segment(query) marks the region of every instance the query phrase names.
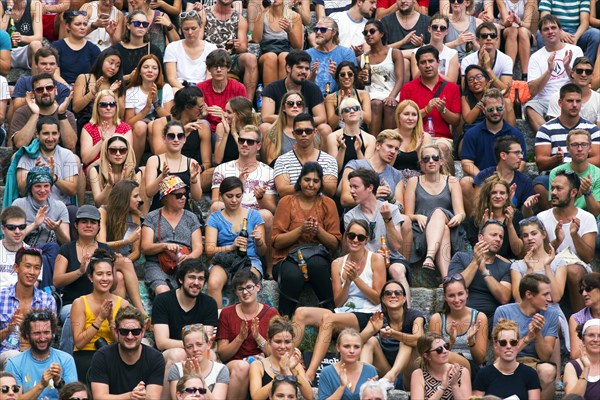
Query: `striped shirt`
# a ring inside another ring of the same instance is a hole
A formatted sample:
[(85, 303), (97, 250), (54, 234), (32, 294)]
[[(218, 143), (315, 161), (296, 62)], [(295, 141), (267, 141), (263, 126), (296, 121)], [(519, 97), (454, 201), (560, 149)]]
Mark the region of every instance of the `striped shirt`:
[(561, 24), (563, 30), (574, 35), (580, 24), (580, 13), (585, 12), (589, 14), (590, 12), (590, 0), (582, 0), (578, 1), (568, 0), (541, 0), (539, 7), (540, 13), (546, 11), (557, 17)]
[(542, 125), (536, 135), (535, 142), (535, 146), (548, 145), (552, 145), (551, 154), (554, 155), (558, 153), (558, 147), (561, 147), (564, 154), (564, 163), (568, 163), (571, 162), (571, 154), (568, 152), (566, 140), (569, 132), (574, 129), (583, 129), (591, 133), (592, 145), (600, 144), (600, 130), (594, 123), (582, 118), (579, 121), (577, 125), (572, 128), (568, 128), (563, 125), (559, 118), (554, 118)]
[[(289, 184), (294, 185), (300, 176), (303, 165), (297, 157), (295, 152), (292, 150), (278, 157), (275, 164), (274, 174), (274, 178), (280, 175), (288, 174), (290, 179)], [(324, 178), (329, 175), (337, 178), (338, 175), (336, 159), (324, 151), (320, 151), (317, 161), (323, 169)]]
[(320, 5), (324, 6), (326, 17), (335, 12), (345, 11), (351, 8), (351, 0), (314, 0), (314, 5)]

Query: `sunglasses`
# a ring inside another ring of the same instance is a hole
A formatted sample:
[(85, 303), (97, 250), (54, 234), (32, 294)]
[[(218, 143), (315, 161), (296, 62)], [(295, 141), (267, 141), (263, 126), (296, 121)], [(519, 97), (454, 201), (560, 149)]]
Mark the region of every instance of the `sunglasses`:
[(183, 12), (180, 13), (179, 17), (182, 19), (184, 19), (188, 17), (192, 17), (190, 18), (197, 17), (198, 15), (198, 13), (196, 11), (192, 10), (191, 11)]
[(434, 155), (430, 156), (428, 155), (421, 158), (424, 163), (428, 163), (431, 160), (435, 161), (433, 162), (437, 162), (440, 160), (440, 156), (438, 155)]
[(495, 33), (480, 33), (480, 38), (485, 39), (491, 38), (492, 39), (496, 39), (498, 35)]
[(453, 281), (463, 281), (464, 279), (464, 277), (460, 274), (455, 274), (446, 276), (443, 280), (443, 284), (447, 284)]
[(197, 323), (195, 324), (186, 325), (181, 329), (182, 334), (185, 333), (190, 332), (203, 331), (204, 329), (204, 325), (202, 324)]
[(149, 22), (145, 21), (132, 21), (131, 23), (134, 27), (139, 28), (139, 27), (148, 28), (149, 24)]
[(481, 233), (484, 229), (486, 227), (489, 225), (494, 224), (504, 228), (504, 223), (500, 221), (493, 219), (489, 219), (483, 223), (479, 230)]
[(109, 154), (115, 156), (113, 155), (122, 154), (124, 155), (127, 154), (128, 148), (126, 147), (122, 147), (120, 148), (108, 148)]
[(438, 25), (434, 24), (430, 26), (433, 31), (437, 31), (444, 32), (448, 29), (447, 26), (443, 25)]
[(314, 133), (314, 128), (307, 128), (301, 129), (303, 128), (297, 128), (299, 129), (294, 129), (294, 131), (293, 131), (295, 135), (301, 136), (305, 135), (308, 136)]
[(170, 193), (178, 200), (186, 196), (187, 194), (187, 192), (180, 192), (176, 193)]
[(489, 113), (493, 113), (495, 109), (496, 112), (503, 112), (504, 110), (504, 106), (498, 106), (496, 107), (492, 107), (486, 108), (486, 111)]
[(238, 140), (238, 144), (247, 144), (248, 146), (252, 146), (256, 144), (257, 142), (258, 141), (254, 139), (244, 138), (239, 137)]
[(21, 230), (22, 231), (26, 229), (27, 225), (26, 223), (17, 225), (13, 224), (4, 224), (3, 226), (10, 231), (14, 231), (17, 229)]
[(71, 10), (64, 12), (65, 17), (70, 18), (68, 17), (73, 18), (81, 15), (82, 16), (87, 16), (87, 11)]
[(426, 351), (426, 353), (430, 353), (435, 352), (438, 354), (442, 354), (444, 351), (444, 349), (449, 351), (450, 347), (448, 343), (445, 343), (445, 344), (436, 348)]
[(44, 93), (45, 91), (49, 93), (53, 91), (55, 88), (55, 86), (53, 85), (46, 85), (48, 86), (43, 86), (37, 87), (34, 89), (35, 93), (40, 94)]
[(452, 4), (454, 3), (463, 4), (464, 0), (450, 0), (448, 1)]
[(200, 393), (198, 394), (204, 395), (207, 393), (207, 389), (206, 388), (194, 387), (188, 387), (190, 388), (185, 388), (182, 390), (188, 394)]
[(575, 72), (580, 75), (586, 75), (591, 76), (593, 72), (593, 69), (581, 68), (575, 68)]
[(582, 294), (583, 294), (583, 290), (584, 291), (588, 293), (589, 293), (595, 289), (597, 288), (588, 285), (582, 286), (579, 289), (579, 293)]
[(185, 133), (181, 132), (181, 133), (174, 134), (176, 133), (167, 133), (166, 135), (166, 139), (170, 141), (174, 141), (176, 139), (179, 141), (183, 141), (181, 140), (185, 139)]
[(130, 332), (133, 336), (139, 336), (142, 332), (142, 328), (129, 329), (125, 328), (120, 328), (119, 327), (118, 332), (121, 336), (125, 336), (125, 337), (129, 336)]
[(359, 241), (362, 242), (366, 241), (368, 237), (365, 235), (361, 234), (357, 234), (353, 232), (348, 232), (347, 234), (347, 238), (351, 241), (352, 241), (358, 238)]
[(354, 105), (356, 106), (351, 106), (342, 108), (342, 113), (348, 113), (352, 111), (355, 112), (357, 112), (361, 110), (361, 107), (358, 105)]
[(375, 28), (371, 28), (367, 30), (366, 29), (362, 31), (363, 36), (367, 36), (367, 34), (373, 35), (374, 34), (379, 31)]
[(511, 339), (509, 340), (503, 339), (499, 340), (497, 340), (497, 344), (498, 342), (499, 346), (504, 347), (508, 345), (510, 342), (511, 347), (515, 347), (517, 346), (519, 341), (516, 339)]
[(114, 101), (112, 102), (99, 102), (98, 105), (101, 108), (116, 108), (117, 104), (118, 103)]
[(293, 383), (297, 383), (298, 381), (297, 377), (293, 375), (288, 375), (279, 374), (275, 375), (275, 381), (283, 381)]
[(301, 100), (297, 100), (295, 101), (291, 100), (287, 100), (286, 103), (287, 106), (291, 107), (295, 106), (298, 107), (302, 107), (304, 106), (304, 102)]
[(538, 223), (540, 222), (537, 216), (530, 216), (532, 217), (525, 218), (519, 221), (519, 225), (522, 226), (526, 225), (530, 223)]
[(405, 296), (405, 294), (402, 290), (398, 289), (394, 290), (384, 290), (383, 294), (385, 298), (386, 297), (390, 297), (393, 295), (397, 297)]
[(21, 386), (17, 385), (13, 385), (11, 386), (7, 385), (3, 385), (2, 387), (1, 385), (1, 392), (4, 394), (9, 393), (7, 392), (12, 391), (12, 393), (19, 393), (20, 391)]
[(346, 78), (346, 77), (350, 78), (354, 77), (354, 73), (352, 72), (342, 72), (338, 75), (342, 78)]
[(333, 28), (327, 27), (314, 27), (313, 30), (316, 33), (320, 33), (324, 34), (325, 33), (329, 30), (334, 30)]

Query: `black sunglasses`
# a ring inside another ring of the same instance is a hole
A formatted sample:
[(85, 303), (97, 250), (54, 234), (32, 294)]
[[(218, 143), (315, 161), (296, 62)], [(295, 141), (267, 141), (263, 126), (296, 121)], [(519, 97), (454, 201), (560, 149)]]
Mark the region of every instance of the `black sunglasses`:
[(87, 11), (73, 10), (69, 10), (64, 12), (64, 16), (68, 19), (69, 18), (73, 18), (81, 15), (82, 16), (88, 16)]
[(125, 336), (125, 337), (129, 336), (130, 332), (133, 336), (139, 336), (142, 332), (142, 328), (129, 329), (125, 328), (120, 328), (119, 327), (118, 332), (121, 336)]
[(531, 223), (537, 223), (540, 225), (541, 225), (539, 220), (537, 216), (530, 216), (532, 217), (525, 218), (519, 221), (519, 225), (522, 226), (527, 225)]
[(455, 3), (461, 4), (465, 1), (463, 0), (450, 0), (448, 1), (452, 4), (453, 3)]
[(351, 106), (342, 108), (342, 113), (348, 113), (352, 111), (357, 112), (361, 110), (361, 107), (358, 105), (354, 105), (356, 106)]
[(365, 235), (361, 234), (357, 234), (353, 232), (348, 232), (347, 234), (347, 238), (352, 241), (358, 238), (359, 241), (362, 242), (366, 241), (369, 238)]
[(167, 140), (172, 141), (176, 139), (177, 137), (177, 140), (182, 141), (184, 138), (185, 140), (185, 133), (181, 132), (181, 133), (174, 134), (176, 133), (167, 133), (165, 136)]
[(67, 400), (90, 400), (87, 397), (83, 398), (76, 397), (72, 397)]
[(291, 107), (295, 106), (298, 107), (302, 107), (304, 106), (304, 102), (301, 100), (297, 100), (295, 101), (291, 100), (287, 100), (286, 103), (287, 106)]
[(371, 28), (367, 30), (366, 29), (362, 31), (363, 36), (367, 36), (367, 34), (373, 35), (374, 34), (379, 30), (375, 28)]
[(435, 31), (445, 32), (448, 28), (446, 27), (448, 26), (442, 25), (433, 24), (432, 26), (431, 24), (431, 29)]
[(20, 391), (21, 386), (14, 384), (16, 385), (8, 386), (10, 385), (5, 385), (1, 386), (1, 391), (4, 395), (5, 394), (9, 392), (9, 390), (13, 392), (11, 393), (19, 393)]
[(435, 161), (433, 162), (437, 162), (440, 160), (440, 156), (438, 155), (433, 155), (431, 156), (427, 155), (422, 158), (422, 160), (424, 163), (428, 163), (431, 160)]
[(187, 192), (181, 192), (177, 193), (170, 193), (178, 200), (182, 198), (187, 195)]
[(145, 21), (132, 21), (131, 23), (134, 27), (139, 28), (140, 26), (144, 28), (148, 28), (149, 24), (149, 22)]
[(388, 297), (392, 297), (390, 296), (394, 295), (397, 297), (405, 296), (405, 294), (402, 290), (398, 289), (394, 290), (384, 290), (383, 295), (383, 296)]
[(329, 30), (333, 30), (333, 28), (327, 27), (316, 27), (316, 25), (313, 29), (314, 32), (316, 33), (320, 33), (324, 34), (325, 33)]
[(495, 33), (480, 33), (480, 38), (485, 39), (491, 38), (492, 39), (496, 39), (498, 35)]
[(584, 289), (587, 293), (589, 293), (595, 289), (597, 288), (589, 285), (584, 285), (579, 288), (579, 293), (582, 294), (583, 294)]
[(511, 340), (503, 339), (499, 339), (501, 340), (497, 340), (497, 342), (501, 347), (505, 347), (509, 342), (512, 347), (516, 347), (517, 346), (519, 341), (516, 339), (509, 339)]
[(347, 72), (342, 72), (338, 75), (342, 78), (346, 78), (347, 77), (351, 78), (354, 77), (354, 73), (351, 71)]
[(127, 147), (117, 148), (110, 148), (109, 146), (108, 150), (110, 155), (112, 155), (123, 154), (123, 155), (127, 154), (128, 149)]
[(117, 106), (117, 102), (113, 101), (114, 102), (99, 102), (98, 105), (101, 108), (114, 108)]
[(189, 394), (200, 393), (198, 394), (204, 395), (207, 393), (207, 389), (206, 388), (194, 387), (190, 387), (188, 388), (184, 388), (183, 391)]
[(314, 128), (307, 128), (301, 129), (303, 128), (298, 128), (293, 130), (294, 134), (299, 136), (303, 136), (304, 135), (308, 136), (314, 133)]
[(26, 229), (27, 225), (26, 223), (17, 225), (13, 224), (4, 224), (3, 226), (10, 231), (15, 231), (17, 228), (22, 231)]
[(239, 137), (238, 139), (238, 143), (241, 144), (246, 144), (250, 146), (252, 146), (256, 144), (257, 142), (257, 140), (253, 139)]
[(50, 320), (53, 316), (54, 315), (46, 311), (40, 311), (42, 312), (37, 312), (31, 313), (29, 317), (28, 318), (31, 322), (40, 321), (46, 321)]
[(438, 354), (442, 354), (444, 351), (444, 349), (449, 351), (450, 347), (448, 343), (445, 343), (445, 344), (436, 348), (426, 351), (426, 353), (436, 352)]
[(43, 94), (44, 92), (45, 91), (50, 93), (51, 92), (55, 89), (55, 86), (53, 85), (49, 85), (45, 86), (41, 86), (37, 87), (34, 89), (35, 93), (39, 94)]
[(580, 75), (582, 75), (587, 74), (585, 75), (591, 76), (593, 72), (593, 69), (583, 68), (575, 68), (575, 72)]

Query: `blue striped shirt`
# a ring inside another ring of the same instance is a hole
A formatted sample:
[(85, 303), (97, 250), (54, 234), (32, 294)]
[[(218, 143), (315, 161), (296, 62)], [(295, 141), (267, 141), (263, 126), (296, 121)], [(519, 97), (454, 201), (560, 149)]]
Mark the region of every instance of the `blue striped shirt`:
[(590, 0), (582, 0), (578, 1), (568, 0), (541, 0), (539, 7), (540, 13), (546, 11), (557, 17), (561, 24), (564, 31), (573, 34), (576, 32), (580, 24), (580, 13), (584, 12), (590, 14)]
[(583, 129), (591, 133), (592, 145), (600, 144), (600, 130), (594, 123), (582, 118), (581, 118), (576, 126), (572, 128), (568, 128), (563, 125), (558, 117), (549, 121), (542, 125), (536, 135), (535, 142), (535, 146), (546, 145), (552, 145), (551, 154), (554, 155), (558, 153), (558, 147), (561, 147), (564, 154), (564, 163), (568, 163), (571, 162), (571, 156), (568, 151), (566, 141), (568, 133), (572, 130), (577, 129)]

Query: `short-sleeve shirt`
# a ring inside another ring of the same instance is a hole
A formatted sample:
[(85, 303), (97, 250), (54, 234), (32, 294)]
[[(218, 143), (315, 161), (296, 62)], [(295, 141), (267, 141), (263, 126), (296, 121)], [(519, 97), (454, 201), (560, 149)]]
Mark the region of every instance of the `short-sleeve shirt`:
[[(590, 190), (594, 199), (598, 201), (600, 198), (600, 168), (588, 162), (588, 168), (581, 173), (577, 174), (580, 178), (588, 178), (588, 174), (591, 178), (591, 186)], [(550, 189), (553, 181), (557, 173), (561, 171), (573, 171), (571, 167), (571, 163), (564, 163), (551, 170), (549, 181), (549, 200), (551, 197)], [(579, 208), (588, 211), (584, 194), (576, 198), (574, 205)]]
[[(224, 217), (221, 211), (217, 211), (210, 214), (207, 221), (206, 225), (216, 229), (218, 233), (217, 238), (217, 246), (220, 247), (232, 245), (237, 237), (238, 237), (240, 232), (232, 232), (232, 223)], [(249, 208), (247, 216), (247, 231), (252, 232), (256, 226), (263, 225), (264, 221), (259, 212)], [(260, 256), (257, 253), (254, 240), (248, 240), (247, 249), (247, 255), (252, 258), (257, 258)]]
[[(428, 28), (430, 17), (426, 15), (420, 14), (418, 19), (415, 25), (409, 29), (405, 29), (399, 22), (397, 14), (394, 12), (382, 18), (381, 21), (386, 29), (386, 38), (388, 43), (395, 43), (405, 38), (409, 33), (414, 31), (418, 35), (423, 35), (423, 43), (429, 43), (431, 38)], [(416, 47), (410, 41), (399, 48), (402, 50), (411, 49)]]
[[(13, 285), (17, 283), (18, 277), (16, 272), (14, 268), (16, 253), (7, 249), (3, 244), (3, 240), (0, 240), (0, 288), (5, 288)], [(42, 280), (43, 274), (43, 267), (39, 274), (38, 281)], [(29, 246), (25, 243), (23, 243), (23, 247), (28, 248)]]
[(134, 49), (125, 48), (121, 42), (119, 42), (112, 46), (112, 47), (118, 51), (121, 56), (121, 69), (124, 75), (129, 75), (134, 71), (142, 57), (148, 54), (151, 54), (156, 56), (162, 66), (163, 60), (163, 55), (161, 50), (155, 45), (151, 43), (147, 43), (142, 47)]
[[(531, 180), (528, 176), (517, 170), (514, 170), (514, 177), (510, 184), (517, 184), (514, 198), (513, 196), (512, 202), (515, 207), (520, 208), (529, 196), (533, 195), (533, 185)], [(484, 181), (491, 176), (496, 173), (496, 165), (482, 170), (474, 178), (474, 185), (479, 186), (483, 185)]]
[(528, 399), (528, 390), (542, 389), (537, 372), (532, 368), (524, 364), (520, 363), (514, 373), (509, 375), (501, 373), (494, 365), (488, 365), (480, 370), (477, 374), (473, 386), (473, 390), (481, 391), (488, 395), (494, 395), (504, 399)]
[[(138, 86), (127, 89), (125, 97), (125, 105), (126, 109), (134, 109), (136, 114), (140, 113), (147, 103), (147, 99), (148, 95), (142, 91), (140, 86)], [(174, 93), (172, 87), (166, 82), (160, 91), (162, 97), (161, 106), (173, 100), (174, 98)], [(152, 104), (150, 107), (149, 114), (155, 111), (154, 107)]]
[[(32, 91), (33, 87), (32, 84), (33, 76), (21, 76), (17, 81), (14, 87), (12, 95), (12, 99), (21, 98), (25, 98), (27, 91)], [(55, 80), (57, 87), (56, 103), (61, 104), (70, 94), (70, 88), (62, 83)]]
[[(10, 125), (10, 136), (13, 136), (17, 132), (21, 130), (27, 123), (33, 114), (29, 107), (20, 107), (14, 111), (13, 118)], [(77, 123), (74, 115), (71, 111), (67, 110), (66, 112), (66, 116), (69, 123), (74, 132), (77, 132)], [(39, 118), (46, 116), (55, 117), (58, 121), (58, 106), (54, 113), (48, 115), (44, 115), (40, 114)]]
[[(258, 201), (254, 194), (254, 188), (266, 185), (265, 195), (276, 195), (274, 179), (273, 174), (274, 172), (272, 168), (262, 162), (258, 162), (257, 168), (246, 177), (243, 192), (241, 205), (244, 207), (259, 210)], [(238, 167), (238, 162), (235, 160), (218, 165), (214, 171), (212, 181), (212, 189), (219, 188), (224, 179), (232, 176), (239, 177), (241, 173)]]
[(535, 141), (535, 146), (546, 145), (551, 145), (551, 155), (557, 154), (559, 146), (563, 150), (564, 156), (563, 162), (567, 163), (571, 162), (571, 156), (568, 150), (566, 140), (568, 134), (571, 130), (578, 129), (583, 129), (591, 133), (592, 145), (600, 144), (600, 129), (594, 123), (583, 118), (580, 119), (576, 126), (572, 128), (568, 128), (563, 125), (559, 118), (554, 118), (542, 125), (536, 134)]
[[(529, 325), (535, 313), (530, 316), (524, 314), (518, 303), (512, 303), (498, 307), (494, 315), (494, 327), (501, 318), (516, 321), (519, 327), (520, 337), (526, 337), (529, 330)], [(541, 330), (542, 337), (558, 337), (559, 313), (555, 307), (548, 307), (546, 311), (538, 311), (545, 319), (545, 323)], [(530, 357), (539, 358), (535, 346), (535, 339), (520, 351), (517, 357)]]
[(339, 31), (344, 33), (339, 37), (340, 41), (340, 45), (347, 47), (354, 46), (358, 46), (366, 42), (362, 33), (362, 32), (367, 21), (364, 17), (357, 21), (353, 20), (346, 11), (331, 13), (330, 17), (336, 21), (338, 25)]
[[(547, 83), (542, 87), (534, 98), (540, 100), (548, 100), (553, 93), (558, 92), (563, 85), (571, 81), (565, 70), (563, 62), (566, 50), (571, 50), (573, 53), (571, 61), (571, 68), (576, 58), (583, 56), (583, 52), (581, 48), (577, 46), (569, 44), (564, 44), (564, 47), (556, 52), (555, 59), (555, 67)], [(548, 59), (553, 52), (549, 52), (545, 46), (537, 51), (530, 57), (527, 83), (531, 82), (540, 77), (548, 70)]]
[[(299, 177), (303, 166), (299, 159), (297, 158), (296, 154), (293, 150), (284, 154), (277, 158), (274, 171), (274, 177), (284, 174), (288, 174), (290, 179), (289, 184), (294, 185)], [(335, 176), (337, 180), (338, 173), (337, 170), (337, 162), (332, 156), (323, 151), (320, 151), (317, 161), (323, 169), (324, 176)]]
[(51, 43), (51, 46), (55, 48), (59, 53), (60, 57), (59, 62), (61, 77), (68, 83), (72, 85), (80, 74), (88, 73), (91, 67), (97, 59), (100, 53), (100, 49), (94, 44), (88, 41), (85, 43), (84, 47), (79, 50), (72, 50), (66, 43), (64, 39), (62, 39)]
[(210, 326), (216, 327), (218, 323), (217, 305), (214, 299), (206, 294), (200, 293), (196, 299), (194, 306), (187, 312), (182, 308), (177, 299), (176, 290), (171, 290), (157, 295), (154, 301), (152, 312), (152, 320), (153, 324), (165, 324), (169, 326), (169, 338), (175, 340), (182, 340), (181, 331), (184, 326), (199, 323)]
[[(196, 85), (203, 93), (205, 103), (208, 107), (216, 105), (225, 110), (226, 103), (232, 98), (239, 96), (246, 97), (247, 91), (243, 84), (230, 78), (228, 78), (226, 86), (223, 91), (218, 93), (214, 91), (212, 84), (212, 79), (201, 82)], [(214, 132), (218, 123), (222, 120), (209, 113), (205, 119), (210, 123), (212, 132)]]
[(581, 22), (581, 17), (580, 13), (584, 12), (590, 14), (590, 0), (582, 0), (574, 2), (566, 0), (542, 0), (539, 4), (539, 10), (540, 14), (545, 11), (550, 13), (556, 16), (560, 22), (563, 30), (568, 33), (575, 34)]
[(356, 67), (357, 63), (355, 54), (350, 48), (339, 45), (329, 52), (323, 52), (315, 48), (308, 48), (307, 53), (312, 57), (311, 66), (318, 60), (318, 71), (315, 78), (315, 82), (324, 96), (326, 93), (326, 84), (330, 82), (330, 92), (333, 93), (338, 90), (338, 85), (334, 78), (329, 71), (329, 64), (331, 59), (337, 65), (344, 61), (351, 61)]
[[(303, 80), (301, 86), (301, 92), (304, 98), (307, 112), (312, 115), (312, 108), (324, 102), (324, 99), (320, 89), (315, 83), (307, 80)], [(263, 97), (270, 98), (275, 102), (275, 108), (274, 115), (278, 114), (282, 99), (285, 94), (288, 90), (285, 86), (285, 79), (280, 79), (269, 84), (264, 88)]]
[[(331, 398), (332, 394), (340, 387), (340, 381), (339, 376), (333, 365), (329, 365), (321, 371), (319, 378), (318, 395), (318, 400), (325, 400)], [(363, 365), (359, 378), (355, 386), (350, 390), (347, 386), (344, 390), (342, 398), (344, 400), (360, 400), (360, 386), (368, 380), (376, 376), (377, 376), (377, 370), (371, 365), (366, 363), (362, 363)]]
[[(594, 216), (587, 211), (577, 208), (577, 217), (580, 221), (580, 226), (577, 232), (578, 236), (581, 237), (588, 233), (598, 233), (598, 228)], [(542, 221), (548, 234), (548, 238), (551, 242), (556, 239), (555, 230), (558, 223), (551, 208), (538, 214), (538, 218)], [(566, 248), (568, 248), (574, 255), (578, 255), (570, 233), (570, 222), (567, 223), (563, 223), (562, 227), (564, 234), (564, 239), (560, 245), (555, 249), (557, 254)]]
[[(396, 187), (399, 182), (403, 182), (403, 176), (402, 172), (393, 167), (387, 164), (383, 171), (379, 175), (381, 180), (382, 178), (394, 193)], [(361, 159), (359, 160), (351, 160), (346, 164), (345, 168), (351, 170), (355, 170), (361, 168), (372, 170), (375, 170), (367, 159)]]
[(316, 5), (320, 5), (324, 6), (326, 17), (335, 12), (345, 11), (351, 8), (352, 0), (313, 0), (312, 2)]
[[(499, 50), (496, 50), (496, 55), (494, 63), (492, 66), (492, 70), (497, 77), (506, 76), (513, 76), (513, 62), (511, 58), (504, 53)], [(477, 65), (479, 61), (479, 54), (481, 50), (479, 50), (464, 57), (461, 63), (461, 75), (464, 77), (466, 69), (469, 65)]]
[[(581, 111), (580, 112), (580, 116), (585, 119), (592, 122), (596, 122), (600, 121), (600, 94), (592, 89), (590, 97), (587, 102), (582, 103)], [(561, 93), (557, 92), (552, 94), (550, 98), (548, 107), (547, 116), (549, 118), (555, 118), (560, 116), (561, 112), (558, 102)]]
[[(47, 228), (45, 222), (36, 229), (31, 232), (25, 239), (26, 243), (33, 247), (47, 243), (53, 242), (57, 242), (57, 238), (55, 232)], [(55, 221), (62, 220), (63, 223), (69, 223), (69, 216), (67, 208), (65, 204), (49, 198), (46, 203), (48, 206), (47, 217)], [(31, 224), (34, 222), (37, 212), (31, 205), (29, 201), (34, 202), (34, 201), (30, 196), (22, 198), (18, 198), (13, 201), (12, 205), (20, 207), (21, 209), (25, 211), (27, 224)]]
[(131, 365), (124, 363), (121, 358), (118, 349), (119, 344), (115, 343), (103, 347), (96, 351), (92, 359), (89, 371), (89, 380), (91, 384), (95, 382), (105, 384), (109, 386), (109, 394), (114, 395), (122, 394), (132, 391), (141, 380), (147, 385), (163, 385), (163, 380), (165, 372), (165, 361), (162, 353), (151, 347), (141, 344), (142, 348), (141, 354), (139, 360)]
[[(400, 102), (407, 99), (415, 101), (421, 110), (425, 108), (436, 92), (443, 81), (442, 77), (432, 90), (431, 90), (422, 83), (421, 77), (406, 83), (402, 88), (400, 92)], [(442, 90), (438, 97), (444, 97), (446, 100), (446, 109), (454, 113), (461, 113), (460, 94), (460, 89), (454, 82), (447, 82), (446, 86)], [(450, 126), (443, 118), (441, 113), (435, 108), (428, 114), (423, 116), (423, 122), (425, 123), (426, 119), (431, 117), (434, 125), (435, 132), (434, 137), (441, 137), (451, 139), (453, 138)]]
[[(143, 223), (143, 226), (152, 229), (154, 233), (153, 242), (158, 243), (158, 223), (160, 222), (161, 243), (176, 243), (185, 245), (191, 248), (192, 246), (192, 236), (195, 231), (200, 229), (201, 226), (197, 216), (190, 211), (183, 209), (184, 213), (176, 227), (172, 227), (168, 221), (163, 217), (159, 219), (159, 214), (160, 208), (149, 213)], [(147, 261), (158, 262), (157, 255), (146, 256)]]
[(12, 43), (10, 37), (10, 35), (4, 30), (0, 30), (0, 51), (5, 50), (11, 51), (12, 49)]
[(163, 60), (165, 64), (172, 62), (176, 64), (176, 77), (179, 82), (188, 81), (186, 82), (196, 84), (206, 80), (207, 67), (206, 66), (206, 58), (212, 51), (217, 49), (217, 46), (209, 42), (204, 41), (204, 49), (202, 54), (196, 59), (192, 60), (187, 54), (183, 46), (183, 40), (179, 40), (168, 44), (165, 50)]

